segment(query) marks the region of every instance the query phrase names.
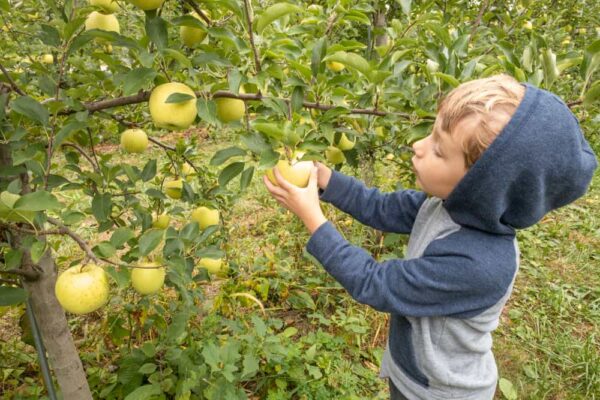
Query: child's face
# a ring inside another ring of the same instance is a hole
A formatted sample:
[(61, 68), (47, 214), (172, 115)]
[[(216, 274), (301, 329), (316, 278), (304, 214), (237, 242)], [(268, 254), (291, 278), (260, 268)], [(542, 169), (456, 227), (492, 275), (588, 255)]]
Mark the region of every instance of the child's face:
[(415, 154), (412, 159), (414, 170), (417, 178), (416, 183), (422, 190), (431, 195), (445, 200), (468, 170), (466, 165), (461, 143), (462, 138), (477, 128), (475, 121), (468, 117), (457, 124), (453, 136), (438, 129), (423, 139), (412, 144)]

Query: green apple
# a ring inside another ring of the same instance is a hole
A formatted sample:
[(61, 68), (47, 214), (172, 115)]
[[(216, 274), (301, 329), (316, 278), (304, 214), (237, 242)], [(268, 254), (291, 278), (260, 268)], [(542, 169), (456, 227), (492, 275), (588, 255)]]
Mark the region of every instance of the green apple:
[(163, 4), (164, 0), (128, 0), (130, 3), (143, 10), (153, 10), (158, 8)]
[(175, 179), (177, 180), (173, 180), (165, 182), (164, 185), (165, 194), (169, 197), (173, 199), (179, 199), (182, 197), (183, 191), (183, 180), (181, 179)]
[(114, 14), (103, 14), (96, 11), (92, 11), (87, 17), (85, 21), (85, 31), (89, 30), (96, 29), (107, 31), (112, 31), (118, 33), (120, 32), (120, 29), (118, 20)]
[(35, 216), (35, 212), (31, 211), (23, 211), (13, 209), (14, 205), (21, 196), (20, 195), (11, 193), (7, 191), (0, 192), (0, 220), (3, 220), (15, 222), (31, 222)]
[(527, 20), (529, 21), (527, 21), (523, 24), (523, 28), (527, 30), (531, 30), (533, 29), (533, 25), (531, 21)]
[(348, 139), (345, 133), (342, 133), (342, 135), (337, 145), (337, 147), (341, 150), (346, 151), (350, 150), (355, 147), (355, 142)]
[(326, 158), (330, 163), (335, 164), (341, 164), (345, 162), (346, 160), (345, 156), (342, 151), (338, 148), (334, 146), (329, 146), (325, 152)]
[[(152, 92), (149, 101), (150, 114), (154, 123), (157, 127), (175, 130), (176, 129), (184, 129), (190, 126), (194, 121), (197, 115), (196, 100), (196, 96), (193, 90), (185, 84), (176, 82), (170, 82), (155, 87)], [(192, 96), (190, 99), (175, 103), (167, 103), (168, 97), (175, 93), (180, 93)]]
[(146, 149), (148, 145), (148, 138), (146, 134), (143, 130), (139, 129), (129, 129), (124, 131), (121, 135), (120, 143), (124, 150), (129, 153), (143, 153)]
[(40, 61), (41, 63), (46, 64), (53, 64), (54, 62), (54, 58), (52, 54), (45, 54), (41, 56)]
[[(299, 187), (307, 187), (312, 169), (314, 165), (312, 161), (299, 161), (291, 163), (287, 160), (279, 160), (275, 167), (276, 167), (285, 180)], [(267, 170), (267, 177), (274, 185), (278, 186), (273, 170), (274, 169)]]
[(188, 177), (190, 177), (196, 173), (196, 172), (192, 166), (188, 163), (186, 162), (182, 165), (181, 170), (182, 173), (185, 177), (186, 175), (186, 181)]
[(375, 135), (380, 138), (385, 138), (385, 133), (383, 125), (375, 128)]
[(74, 314), (85, 314), (96, 310), (103, 306), (107, 303), (109, 294), (109, 284), (107, 275), (104, 269), (94, 264), (74, 266), (61, 273), (56, 282), (55, 287), (55, 294), (60, 304), (65, 310)]
[(166, 274), (165, 268), (159, 264), (154, 262), (139, 262), (138, 267), (134, 267), (131, 274), (131, 280), (133, 288), (139, 293), (144, 295), (151, 294), (158, 292), (163, 286)]
[(114, 0), (89, 0), (89, 4), (96, 7), (100, 8), (104, 13), (115, 13), (119, 8), (118, 3)]
[(211, 274), (218, 274), (224, 272), (225, 269), (221, 258), (217, 259), (209, 258), (201, 258), (199, 261), (199, 266), (205, 268)]
[(331, 61), (329, 62), (327, 62), (326, 65), (331, 71), (335, 72), (339, 72), (345, 69), (345, 65), (339, 62)]
[[(183, 42), (185, 46), (192, 48), (197, 44), (203, 41), (207, 34), (206, 30), (189, 26), (180, 26), (180, 35)], [(195, 12), (193, 12), (189, 14), (198, 20), (203, 21), (199, 15)]]
[[(225, 98), (216, 98), (215, 100), (217, 111), (217, 115), (219, 119), (223, 122), (239, 121), (243, 117), (245, 113), (245, 105), (244, 101), (239, 99)], [(240, 86), (239, 93), (244, 94), (245, 92), (244, 88)]]
[(164, 213), (158, 216), (157, 216), (155, 220), (153, 221), (152, 226), (154, 228), (161, 229), (165, 229), (169, 226), (170, 220), (170, 216)]
[(210, 226), (219, 224), (219, 210), (215, 209), (211, 209), (203, 206), (199, 207), (192, 212), (191, 217), (192, 220), (198, 223), (201, 229), (205, 229)]

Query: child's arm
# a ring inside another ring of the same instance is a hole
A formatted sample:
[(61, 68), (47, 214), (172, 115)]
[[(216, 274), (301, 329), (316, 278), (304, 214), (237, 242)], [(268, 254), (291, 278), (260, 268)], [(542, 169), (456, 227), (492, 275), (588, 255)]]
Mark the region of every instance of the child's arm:
[(389, 193), (381, 193), (377, 188), (367, 188), (365, 184), (356, 179), (332, 170), (321, 163), (317, 163), (319, 188), (323, 191), (319, 199), (330, 203), (339, 209), (351, 215), (362, 223), (385, 232), (410, 233), (419, 208), (426, 199), (426, 193), (412, 190), (405, 190)]
[(330, 222), (325, 222), (313, 233), (306, 248), (348, 292), (353, 298), (380, 311), (407, 316), (447, 316), (466, 318), (476, 315), (495, 304), (505, 295), (513, 280), (517, 266), (517, 255), (513, 236), (491, 236), (482, 232), (462, 229), (441, 239), (434, 240), (426, 249), (422, 257), (413, 259), (394, 259), (379, 263), (362, 249), (351, 245), (343, 238)]

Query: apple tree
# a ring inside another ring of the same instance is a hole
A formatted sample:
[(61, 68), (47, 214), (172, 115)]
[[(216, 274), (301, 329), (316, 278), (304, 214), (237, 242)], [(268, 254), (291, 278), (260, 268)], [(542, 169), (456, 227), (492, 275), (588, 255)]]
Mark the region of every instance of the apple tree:
[[(28, 297), (64, 399), (92, 399), (92, 390), (69, 330), (68, 316), (103, 309), (113, 328), (132, 316), (149, 315), (147, 309), (154, 306), (153, 325), (174, 360), (182, 354), (178, 347), (186, 347), (187, 328), (205, 294), (196, 283), (217, 275), (236, 274), (235, 267), (227, 270), (228, 211), (254, 179), (276, 165), (300, 186), (306, 181), (305, 161), (320, 160), (338, 168), (356, 168), (370, 182), (376, 159), (409, 169), (410, 142), (427, 134), (435, 117), (435, 105), (440, 95), (467, 80), (504, 72), (524, 81), (560, 92), (575, 107), (593, 107), (600, 94), (600, 41), (597, 32), (569, 25), (576, 17), (566, 1), (557, 1), (558, 12), (542, 2), (434, 1), (324, 0), (320, 1), (150, 0), (0, 0), (2, 35), (0, 95), (0, 291), (1, 305), (16, 304)], [(124, 376), (100, 393), (105, 398), (164, 395), (186, 398), (201, 391), (206, 398), (247, 398), (232, 372), (223, 371), (221, 393), (210, 390), (201, 369), (181, 373), (179, 384), (143, 384), (141, 375)], [(197, 150), (208, 136), (218, 141), (226, 130), (236, 137), (208, 160), (200, 160)], [(125, 372), (128, 366), (155, 356), (156, 348), (142, 346), (120, 365)], [(165, 284), (175, 295), (165, 304), (157, 304), (153, 297)], [(130, 285), (142, 296), (138, 304), (130, 304), (123, 294)], [(63, 240), (77, 244), (78, 254), (61, 254)], [(160, 160), (148, 156), (149, 145), (165, 151)], [(170, 143), (160, 137), (171, 134), (177, 139)], [(400, 183), (411, 185), (408, 172)], [(202, 353), (207, 364), (212, 365), (210, 355)]]

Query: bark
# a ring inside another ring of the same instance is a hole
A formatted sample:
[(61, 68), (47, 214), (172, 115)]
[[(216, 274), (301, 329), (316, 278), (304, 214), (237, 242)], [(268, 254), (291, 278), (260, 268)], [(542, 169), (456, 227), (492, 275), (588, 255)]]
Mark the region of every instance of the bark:
[[(50, 365), (58, 382), (63, 400), (91, 400), (92, 396), (83, 366), (69, 330), (65, 313), (55, 296), (54, 291), (57, 275), (57, 270), (53, 259), (50, 250), (45, 253), (37, 265), (32, 262), (28, 251), (25, 248), (21, 269), (26, 271), (39, 272), (38, 279), (34, 280), (22, 279), (23, 287), (28, 291), (33, 311), (39, 326), (41, 335), (49, 357)], [(13, 165), (9, 145), (0, 145), (0, 168)], [(23, 173), (21, 177), (24, 194), (30, 190), (27, 174)], [(13, 246), (18, 248), (21, 241), (20, 233), (14, 236)]]
[[(376, 13), (374, 23), (375, 28), (386, 28), (386, 15), (385, 10), (381, 10)], [(375, 36), (375, 46), (377, 47), (386, 45), (388, 42), (388, 35), (386, 33)]]

